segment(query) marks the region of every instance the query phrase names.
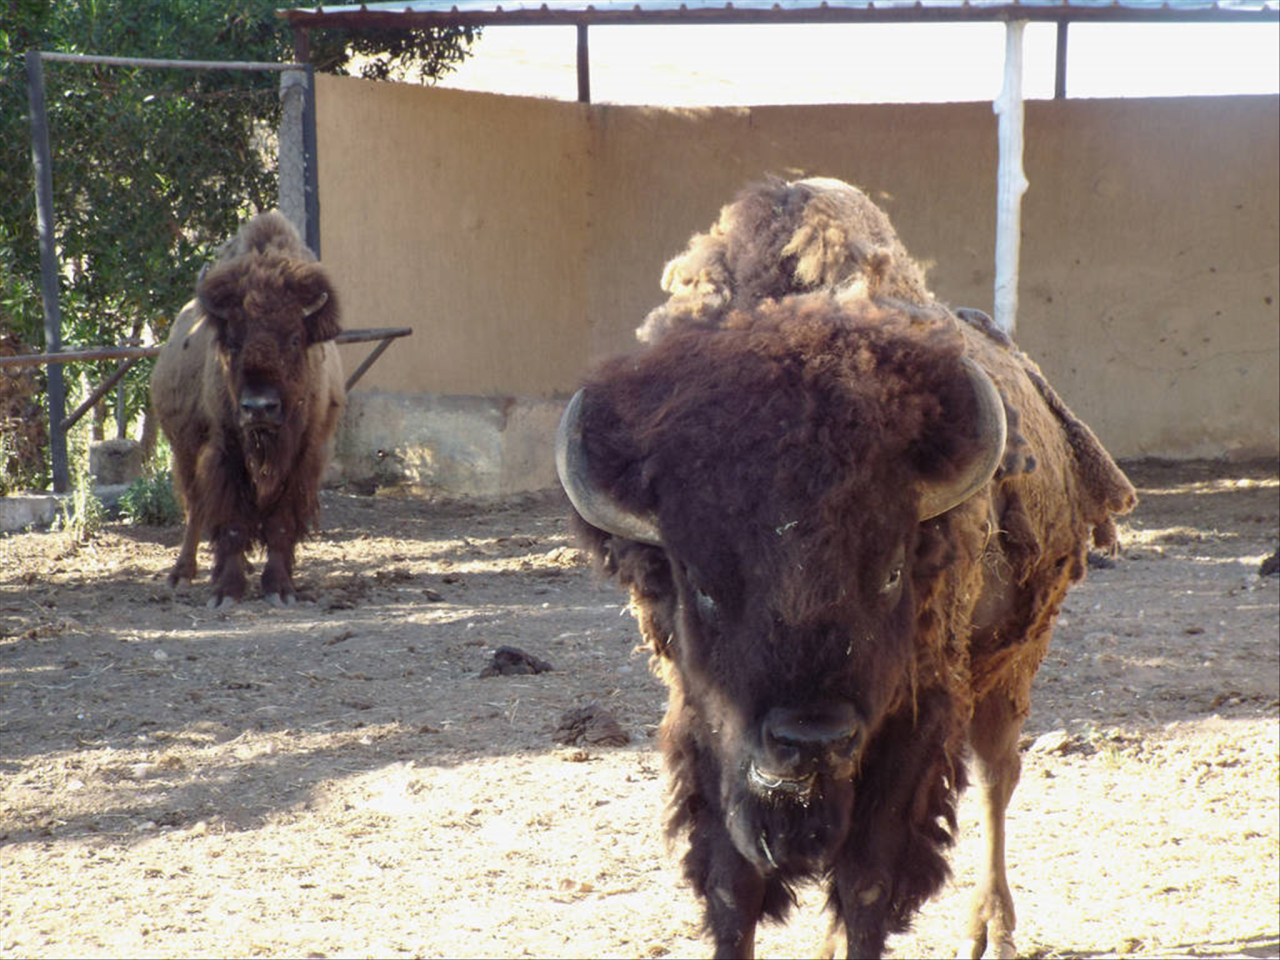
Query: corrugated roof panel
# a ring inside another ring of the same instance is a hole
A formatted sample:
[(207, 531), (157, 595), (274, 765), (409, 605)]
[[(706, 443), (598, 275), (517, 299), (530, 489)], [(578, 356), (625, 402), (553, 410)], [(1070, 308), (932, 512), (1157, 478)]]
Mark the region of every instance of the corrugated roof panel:
[(415, 20), (424, 23), (525, 23), (728, 22), (825, 20), (830, 21), (955, 21), (1000, 20), (1144, 21), (1215, 20), (1219, 21), (1280, 20), (1280, 0), (1090, 0), (848, 0), (599, 0), (583, 2), (504, 0), (395, 0), (388, 2), (303, 7), (277, 11), (295, 26), (345, 25), (361, 21), (409, 25)]

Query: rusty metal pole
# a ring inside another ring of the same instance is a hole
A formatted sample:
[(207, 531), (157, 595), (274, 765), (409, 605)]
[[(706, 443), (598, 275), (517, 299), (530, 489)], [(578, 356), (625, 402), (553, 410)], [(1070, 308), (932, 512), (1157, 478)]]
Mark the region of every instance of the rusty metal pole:
[[(61, 348), (61, 320), (59, 298), (58, 263), (54, 232), (51, 158), (42, 61), (40, 51), (29, 50), (25, 57), (28, 86), (38, 226), (41, 262), (41, 284), (46, 352), (57, 353)], [(65, 407), (65, 390), (61, 365), (50, 365), (46, 372), (48, 392), (49, 439), (53, 488), (55, 493), (66, 493), (70, 487), (70, 481), (65, 433), (61, 426)]]
[(577, 24), (577, 67), (578, 101), (584, 103), (590, 103), (590, 75), (588, 37), (588, 24)]
[(318, 258), (322, 257), (320, 234), (320, 201), (318, 187), (317, 111), (315, 89), (315, 70), (312, 64), (306, 63), (305, 105), (303, 119), (303, 131), (305, 170), (306, 242)]
[(1068, 34), (1069, 21), (1063, 20), (1058, 23), (1056, 33), (1055, 68), (1055, 99), (1066, 99)]

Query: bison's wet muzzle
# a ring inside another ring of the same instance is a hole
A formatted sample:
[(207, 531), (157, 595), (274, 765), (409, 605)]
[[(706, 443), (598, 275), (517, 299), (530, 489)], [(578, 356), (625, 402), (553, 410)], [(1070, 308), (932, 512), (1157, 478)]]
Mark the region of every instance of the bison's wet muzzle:
[(792, 795), (801, 798), (808, 796), (820, 774), (840, 778), (850, 776), (862, 739), (857, 714), (851, 705), (840, 703), (817, 709), (772, 708), (761, 723), (759, 754), (751, 762), (748, 769), (748, 784), (755, 793)]
[(246, 387), (240, 391), (238, 398), (240, 421), (243, 428), (251, 430), (277, 429), (283, 421), (283, 405), (279, 391), (274, 386), (265, 386)]
[(829, 702), (800, 708), (770, 708), (758, 728), (758, 740), (741, 771), (727, 787), (726, 826), (737, 850), (765, 876), (780, 870), (794, 876), (817, 875), (828, 868), (847, 835), (852, 811), (855, 768), (864, 743), (864, 724), (852, 705), (842, 702)]

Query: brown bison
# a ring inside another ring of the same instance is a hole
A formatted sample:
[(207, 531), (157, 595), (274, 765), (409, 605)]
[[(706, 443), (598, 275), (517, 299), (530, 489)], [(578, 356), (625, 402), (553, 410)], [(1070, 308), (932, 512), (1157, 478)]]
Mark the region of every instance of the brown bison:
[(748, 190), (666, 270), (670, 299), (640, 329), (648, 348), (604, 364), (566, 408), (557, 442), (557, 468), (574, 507), (577, 536), (605, 572), (630, 591), (633, 610), (671, 694), (660, 737), (672, 780), (669, 830), (689, 837), (684, 873), (701, 899), (717, 956), (751, 956), (760, 919), (783, 919), (794, 902), (793, 885), (810, 878), (826, 882), (835, 938), (843, 927), (850, 957), (876, 956), (945, 880), (969, 745), (985, 811), (988, 855), (974, 901), (966, 953), (1013, 956), (1014, 909), (1005, 873), (1003, 816), (1021, 769), (1017, 745), (1036, 674), (1067, 588), (1084, 576), (1088, 545), (1114, 546), (1114, 516), (1133, 508), (1134, 490), (1087, 427), (1073, 416), (1030, 361), (977, 310), (954, 314), (936, 302), (881, 211), (852, 186), (832, 180), (772, 181)]
[(261, 581), (264, 597), (275, 606), (297, 602), (292, 579), (295, 544), (312, 527), (318, 511), (318, 490), (345, 399), (340, 361), (333, 339), (340, 331), (337, 300), (328, 277), (286, 218), (272, 211), (249, 220), (197, 282), (196, 298), (181, 311), (157, 360), (152, 379), (152, 403), (174, 453), (176, 477), (185, 505), (187, 524), (183, 545), (168, 578), (170, 585), (195, 579), (197, 547), (206, 532), (214, 546), (211, 607), (228, 606), (242, 598), (246, 585), (246, 550), (260, 543), (268, 550)]

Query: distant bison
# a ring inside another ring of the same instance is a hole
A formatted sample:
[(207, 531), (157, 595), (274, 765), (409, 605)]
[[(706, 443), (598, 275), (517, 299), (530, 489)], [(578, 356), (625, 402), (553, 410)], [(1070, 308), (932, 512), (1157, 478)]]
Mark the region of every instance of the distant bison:
[(340, 331), (337, 300), (328, 277), (286, 218), (272, 211), (247, 222), (197, 282), (196, 298), (182, 309), (157, 360), (152, 379), (152, 403), (174, 453), (177, 481), (185, 503), (187, 525), (182, 549), (168, 577), (170, 585), (195, 579), (197, 547), (206, 532), (214, 546), (211, 607), (231, 605), (242, 598), (246, 587), (246, 549), (262, 543), (268, 552), (261, 580), (264, 597), (275, 606), (297, 602), (292, 580), (295, 544), (312, 527), (318, 512), (318, 491), (345, 398), (340, 360), (333, 339)]
[(876, 956), (946, 879), (968, 743), (981, 790), (989, 839), (964, 951), (1013, 957), (1014, 908), (1005, 874), (1003, 817), (1020, 772), (1018, 736), (1030, 704), (1030, 689), (1067, 588), (1085, 575), (1088, 544), (1114, 545), (1114, 516), (1133, 508), (1135, 491), (1087, 427), (1073, 416), (1030, 361), (978, 311), (950, 311), (936, 302), (881, 211), (852, 186), (833, 180), (771, 181), (745, 191), (669, 268), (664, 283), (671, 296), (640, 328), (648, 348), (606, 363), (569, 402), (557, 441), (557, 466), (576, 513), (576, 533), (602, 569), (631, 591), (632, 608), (671, 692), (660, 738), (672, 780), (669, 830), (688, 832), (685, 875), (702, 901), (717, 956), (751, 956), (758, 920), (786, 917), (797, 881), (822, 880), (850, 957)]

